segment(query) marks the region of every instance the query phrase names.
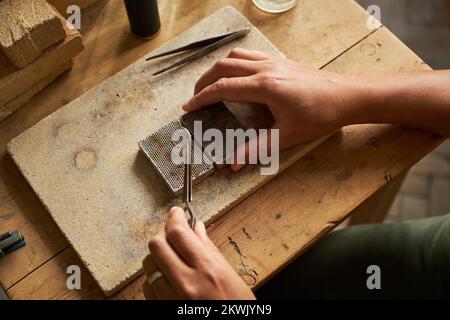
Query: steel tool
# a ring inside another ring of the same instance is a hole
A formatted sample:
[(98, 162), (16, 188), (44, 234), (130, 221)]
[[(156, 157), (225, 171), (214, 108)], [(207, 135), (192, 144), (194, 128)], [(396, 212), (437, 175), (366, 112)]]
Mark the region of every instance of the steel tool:
[(147, 61), (173, 54), (195, 49), (200, 49), (191, 55), (180, 60), (173, 64), (158, 71), (152, 74), (155, 76), (162, 73), (177, 67), (182, 66), (195, 60), (200, 58), (225, 45), (237, 39), (241, 38), (245, 36), (250, 32), (250, 28), (246, 28), (241, 30), (218, 36), (197, 41), (184, 46), (161, 53), (151, 56), (146, 58), (146, 62)]

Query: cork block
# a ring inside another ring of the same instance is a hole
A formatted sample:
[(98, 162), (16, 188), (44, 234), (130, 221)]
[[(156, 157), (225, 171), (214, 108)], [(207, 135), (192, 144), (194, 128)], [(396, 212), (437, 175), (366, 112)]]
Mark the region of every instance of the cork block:
[(25, 91), (19, 96), (13, 100), (2, 106), (0, 106), (0, 122), (10, 115), (19, 108), (26, 103), (35, 95), (46, 87), (63, 73), (72, 67), (72, 59), (59, 67), (49, 75), (38, 81)]
[(4, 0), (0, 2), (0, 47), (3, 52), (15, 66), (22, 68), (36, 59), (49, 47), (64, 39), (66, 34), (64, 30), (63, 24), (57, 11), (45, 0)]
[(30, 64), (20, 70), (7, 60), (6, 57), (0, 53), (0, 106), (3, 106), (18, 97), (37, 82), (52, 73), (78, 53), (82, 51), (83, 47), (82, 39), (80, 34), (76, 29), (71, 30), (65, 29), (65, 40), (48, 49), (37, 59)]

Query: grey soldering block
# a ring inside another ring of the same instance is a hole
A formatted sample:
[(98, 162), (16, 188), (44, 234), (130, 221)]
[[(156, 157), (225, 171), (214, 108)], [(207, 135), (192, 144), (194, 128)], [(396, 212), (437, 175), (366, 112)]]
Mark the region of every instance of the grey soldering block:
[[(175, 131), (180, 129), (185, 130), (178, 121), (173, 121), (158, 130), (158, 131), (139, 142), (139, 147), (144, 154), (150, 161), (155, 169), (162, 178), (174, 196), (180, 195), (183, 189), (184, 179), (184, 163), (179, 164), (175, 164), (172, 158), (172, 150), (178, 146), (178, 142), (172, 141), (172, 137)], [(202, 151), (191, 138), (192, 143), (191, 147), (192, 171), (192, 180), (194, 184), (199, 182), (214, 173), (214, 167), (210, 161), (203, 161)], [(194, 159), (202, 159), (201, 163), (195, 163)]]

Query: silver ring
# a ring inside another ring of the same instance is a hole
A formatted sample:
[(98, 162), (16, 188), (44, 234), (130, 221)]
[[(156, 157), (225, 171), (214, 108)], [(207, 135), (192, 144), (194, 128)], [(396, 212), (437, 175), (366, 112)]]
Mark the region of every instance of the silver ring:
[(147, 281), (150, 286), (152, 286), (155, 281), (163, 277), (163, 274), (159, 271), (154, 272), (152, 275), (150, 275), (147, 280)]

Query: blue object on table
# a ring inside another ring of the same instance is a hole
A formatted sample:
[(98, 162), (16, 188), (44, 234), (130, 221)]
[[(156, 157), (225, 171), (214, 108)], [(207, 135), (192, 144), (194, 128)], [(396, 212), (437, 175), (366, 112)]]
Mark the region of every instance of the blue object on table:
[(18, 230), (13, 230), (15, 231), (5, 233), (1, 235), (0, 236), (0, 258), (1, 258), (14, 251), (22, 247), (26, 244), (25, 240), (23, 236)]

